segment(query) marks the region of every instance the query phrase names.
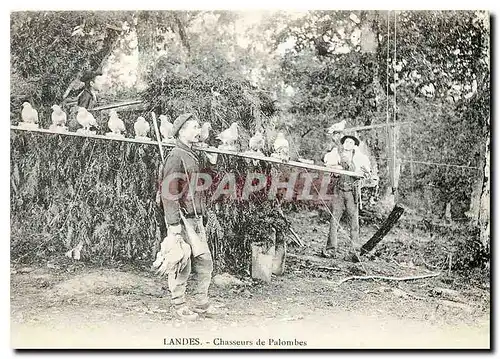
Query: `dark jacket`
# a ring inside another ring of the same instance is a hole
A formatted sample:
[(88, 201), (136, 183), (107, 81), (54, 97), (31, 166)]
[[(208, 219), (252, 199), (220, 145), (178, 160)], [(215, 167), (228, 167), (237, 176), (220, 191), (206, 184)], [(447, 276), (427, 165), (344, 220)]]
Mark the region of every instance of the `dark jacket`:
[[(357, 178), (351, 176), (340, 174), (335, 187), (335, 191), (341, 190), (344, 191), (355, 191), (358, 183), (359, 182)], [(351, 150), (351, 153), (347, 154), (347, 160), (341, 160), (340, 164), (344, 170), (351, 171), (355, 171), (355, 167), (353, 161), (353, 153)], [(345, 150), (341, 149), (339, 153), (342, 159), (344, 157), (342, 155)]]
[[(180, 210), (187, 218), (192, 217), (196, 214), (199, 216), (204, 214), (206, 205), (205, 194), (201, 191), (195, 192), (194, 186), (190, 188), (188, 186), (191, 179), (210, 165), (204, 153), (197, 154), (179, 140), (176, 145), (170, 152), (166, 159), (162, 172), (162, 180), (160, 187), (162, 201), (165, 214), (165, 218), (168, 225), (175, 225), (180, 223)], [(194, 196), (189, 195), (190, 191), (194, 192)], [(194, 179), (191, 184), (198, 183)], [(173, 196), (181, 197), (173, 200)], [(187, 173), (188, 181), (184, 180)]]
[(91, 91), (89, 88), (85, 87), (81, 94), (79, 95), (77, 103), (79, 107), (83, 107), (87, 109), (87, 110), (93, 108), (95, 105), (97, 101), (96, 97)]

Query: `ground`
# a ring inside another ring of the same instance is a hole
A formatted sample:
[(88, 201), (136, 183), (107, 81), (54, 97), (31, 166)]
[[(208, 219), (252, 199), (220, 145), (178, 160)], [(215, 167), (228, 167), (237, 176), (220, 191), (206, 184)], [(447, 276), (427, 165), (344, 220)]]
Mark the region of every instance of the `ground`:
[[(490, 296), (488, 283), (469, 280), (444, 268), (428, 269), (431, 264), (418, 261), (418, 250), (411, 249), (415, 256), (398, 256), (407, 241), (423, 244), (427, 239), (411, 237), (407, 231), (394, 229), (380, 245), (377, 256), (354, 263), (341, 259), (326, 259), (315, 255), (323, 245), (328, 227), (314, 214), (309, 217), (299, 216), (292, 221), (297, 233), (306, 243), (305, 248), (290, 247), (283, 276), (273, 276), (271, 284), (244, 278), (242, 285), (227, 287), (212, 285), (209, 293), (222, 315), (213, 319), (206, 318), (193, 323), (181, 323), (173, 320), (169, 311), (169, 300), (165, 279), (158, 277), (148, 269), (119, 265), (104, 267), (91, 266), (83, 262), (68, 262), (61, 258), (36, 265), (11, 265), (11, 344), (17, 348), (49, 347), (80, 348), (170, 348), (170, 338), (198, 338), (203, 348), (462, 348), (490, 348)], [(414, 276), (439, 272), (435, 277), (407, 281), (359, 280), (339, 281), (354, 275)], [(252, 345), (220, 345), (221, 341), (252, 341)], [(361, 237), (366, 238), (376, 229), (363, 225)], [(176, 347), (202, 348), (194, 344)], [(263, 338), (264, 346), (256, 345)]]

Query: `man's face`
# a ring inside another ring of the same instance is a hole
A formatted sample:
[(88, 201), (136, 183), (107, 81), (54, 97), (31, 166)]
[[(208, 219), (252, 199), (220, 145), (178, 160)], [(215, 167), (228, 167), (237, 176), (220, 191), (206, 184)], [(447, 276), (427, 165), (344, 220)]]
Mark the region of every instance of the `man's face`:
[(94, 91), (98, 91), (101, 89), (103, 82), (103, 77), (99, 75), (94, 78), (94, 80), (90, 81), (90, 85), (91, 89), (96, 90)]
[(188, 143), (195, 143), (199, 142), (200, 132), (201, 134), (201, 128), (197, 120), (188, 120), (183, 126), (179, 132), (179, 137), (182, 137), (183, 140)]
[(350, 138), (348, 138), (344, 141), (343, 146), (343, 148), (348, 151), (352, 150), (354, 148), (355, 144), (354, 140)]

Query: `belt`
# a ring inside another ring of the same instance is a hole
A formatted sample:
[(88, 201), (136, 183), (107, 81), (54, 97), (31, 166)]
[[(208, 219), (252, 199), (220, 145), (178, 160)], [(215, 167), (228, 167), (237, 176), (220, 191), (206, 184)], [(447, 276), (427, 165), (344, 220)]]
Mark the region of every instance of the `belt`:
[(193, 213), (189, 213), (191, 214), (184, 214), (184, 216), (187, 220), (188, 219), (196, 218), (196, 215)]
[(350, 192), (354, 190), (353, 185), (340, 185), (338, 186), (339, 190), (340, 190), (344, 192)]

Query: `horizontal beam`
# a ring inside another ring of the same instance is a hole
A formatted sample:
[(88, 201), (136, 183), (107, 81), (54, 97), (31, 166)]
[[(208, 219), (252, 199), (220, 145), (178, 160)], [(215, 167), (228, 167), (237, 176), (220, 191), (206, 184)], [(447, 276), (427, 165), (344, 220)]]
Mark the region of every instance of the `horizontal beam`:
[(408, 121), (407, 122), (403, 122), (384, 124), (379, 124), (366, 126), (362, 126), (347, 128), (346, 128), (341, 132), (355, 131), (368, 130), (376, 128), (390, 127), (397, 126), (406, 125), (412, 123)]
[(89, 109), (89, 111), (96, 111), (110, 109), (135, 105), (143, 103), (143, 101), (139, 100), (130, 100), (132, 101), (128, 101), (119, 103), (110, 104), (97, 107)]
[[(284, 162), (277, 158), (264, 156), (260, 156), (252, 154), (219, 149), (214, 147), (207, 147), (193, 146), (193, 149), (207, 152), (234, 156), (256, 160), (262, 160), (268, 162), (300, 168), (308, 169), (316, 171), (338, 174), (342, 174), (354, 177), (360, 178), (363, 176), (351, 171), (341, 170), (328, 167), (294, 161), (290, 161)], [(35, 129), (29, 129), (17, 126), (11, 126), (10, 130), (17, 130), (29, 132), (33, 132), (81, 137), (92, 138), (97, 139), (119, 141), (133, 143), (137, 143), (157, 146), (159, 143), (153, 140), (149, 141), (123, 137), (121, 138), (109, 137), (102, 135), (86, 135), (74, 132), (59, 132), (41, 128)], [(174, 147), (176, 144), (162, 142), (162, 145), (166, 147)]]

